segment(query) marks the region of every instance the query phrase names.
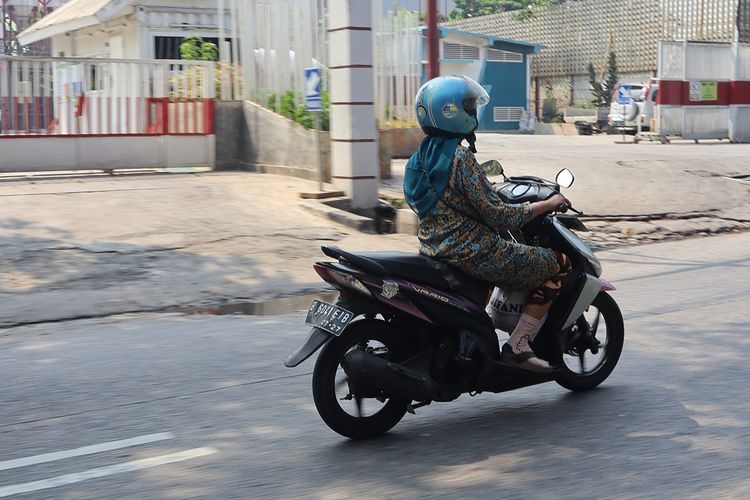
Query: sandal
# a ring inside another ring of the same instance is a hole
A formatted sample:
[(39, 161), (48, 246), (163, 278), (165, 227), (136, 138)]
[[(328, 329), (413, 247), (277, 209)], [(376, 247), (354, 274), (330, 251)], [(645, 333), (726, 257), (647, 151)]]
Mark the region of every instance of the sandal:
[(502, 361), (509, 363), (519, 368), (536, 373), (543, 374), (547, 374), (553, 372), (554, 370), (547, 362), (540, 358), (532, 351), (526, 351), (516, 354), (508, 342), (502, 345), (501, 356)]

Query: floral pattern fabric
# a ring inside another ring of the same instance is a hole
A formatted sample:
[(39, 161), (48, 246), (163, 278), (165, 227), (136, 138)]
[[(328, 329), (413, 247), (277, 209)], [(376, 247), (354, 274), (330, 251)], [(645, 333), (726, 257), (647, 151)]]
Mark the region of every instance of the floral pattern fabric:
[(496, 194), (471, 151), (459, 144), (455, 153), (448, 187), (439, 201), (419, 222), (418, 236), (421, 243), (420, 253), (452, 264), (466, 273), (508, 290), (539, 287), (557, 272), (557, 260), (553, 251), (546, 248), (528, 246), (501, 238), (499, 234), (506, 229), (518, 229), (532, 219), (531, 203), (507, 204)]

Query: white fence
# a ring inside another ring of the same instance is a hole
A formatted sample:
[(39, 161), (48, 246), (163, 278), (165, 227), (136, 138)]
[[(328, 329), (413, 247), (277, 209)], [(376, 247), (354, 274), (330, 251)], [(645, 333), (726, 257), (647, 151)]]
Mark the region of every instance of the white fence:
[(93, 135), (211, 133), (215, 88), (213, 63), (192, 61), (56, 58), (0, 57), (0, 135), (68, 134)]
[(192, 61), (9, 57), (0, 58), (0, 171), (67, 170), (181, 166), (214, 166), (214, 107), (215, 83), (213, 63)]
[(382, 0), (373, 0), (373, 32), (375, 91), (375, 113), (380, 128), (396, 128), (404, 126), (416, 126), (414, 99), (422, 81), (424, 63), (423, 50), (423, 38), (418, 14), (414, 12), (388, 12), (385, 18), (382, 17)]
[[(302, 103), (304, 94), (303, 68), (316, 66), (325, 70), (326, 53), (325, 42), (326, 31), (323, 0), (227, 0), (231, 14), (230, 18), (237, 21), (230, 28), (232, 38), (241, 41), (231, 55), (232, 63), (241, 65), (242, 71), (232, 83), (234, 90), (232, 94), (235, 99), (251, 99), (265, 106), (269, 104), (269, 99), (272, 95), (275, 111), (280, 111), (281, 96), (288, 91), (295, 92), (295, 105)], [(324, 71), (323, 82), (327, 79)]]
[[(220, 76), (221, 98), (250, 99), (264, 106), (269, 106), (279, 113), (281, 106), (281, 98), (288, 90), (294, 93), (294, 106), (302, 104), (304, 94), (303, 69), (309, 67), (321, 68), (324, 89), (328, 85), (326, 16), (332, 14), (325, 11), (325, 0), (224, 0), (233, 21), (228, 27), (229, 37), (241, 40), (236, 51), (224, 51), (232, 67), (241, 67), (240, 72), (225, 71)], [(374, 55), (373, 63), (376, 118), (380, 127), (413, 126), (416, 122), (414, 111), (414, 97), (421, 83), (423, 70), (422, 37), (418, 13), (389, 11), (383, 18), (383, 0), (372, 0), (372, 24)]]

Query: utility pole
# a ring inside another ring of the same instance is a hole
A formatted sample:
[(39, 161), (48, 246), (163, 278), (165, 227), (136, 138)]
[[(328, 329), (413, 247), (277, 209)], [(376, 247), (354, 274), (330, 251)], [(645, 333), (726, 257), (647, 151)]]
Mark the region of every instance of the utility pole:
[(439, 35), (437, 19), (437, 0), (427, 0), (427, 27), (428, 45), (427, 49), (428, 55), (428, 65), (427, 78), (431, 79), (436, 77), (440, 74), (438, 58), (439, 56)]

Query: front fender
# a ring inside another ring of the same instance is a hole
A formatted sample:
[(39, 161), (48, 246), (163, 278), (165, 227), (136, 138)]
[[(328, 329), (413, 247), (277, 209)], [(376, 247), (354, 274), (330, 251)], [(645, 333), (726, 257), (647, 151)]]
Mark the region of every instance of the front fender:
[(317, 327), (313, 327), (305, 343), (288, 357), (284, 363), (285, 366), (291, 368), (299, 365), (313, 354), (334, 336), (331, 334)]

